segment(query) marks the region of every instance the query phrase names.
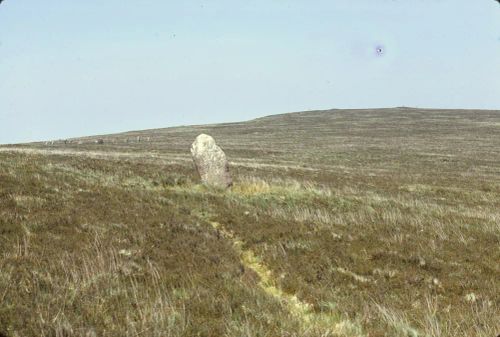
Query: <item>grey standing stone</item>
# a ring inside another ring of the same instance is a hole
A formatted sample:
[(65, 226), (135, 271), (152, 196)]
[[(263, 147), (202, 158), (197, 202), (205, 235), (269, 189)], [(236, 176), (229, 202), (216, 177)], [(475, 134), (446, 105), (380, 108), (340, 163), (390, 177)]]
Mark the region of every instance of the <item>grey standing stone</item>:
[(229, 167), (226, 155), (211, 136), (204, 134), (200, 134), (193, 143), (191, 147), (191, 152), (194, 163), (203, 183), (207, 185), (222, 188), (229, 188), (232, 184), (232, 180), (229, 171)]

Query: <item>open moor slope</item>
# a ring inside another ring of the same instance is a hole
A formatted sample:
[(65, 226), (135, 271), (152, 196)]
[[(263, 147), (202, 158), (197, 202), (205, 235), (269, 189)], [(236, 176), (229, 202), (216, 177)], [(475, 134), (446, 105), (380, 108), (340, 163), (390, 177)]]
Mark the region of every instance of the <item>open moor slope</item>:
[[(0, 146), (0, 336), (472, 336), (495, 336), (500, 329), (500, 111), (394, 109), (314, 111), (270, 116), (247, 122), (150, 130), (43, 143)], [(226, 192), (200, 186), (189, 153), (190, 143), (201, 132), (213, 135), (229, 157), (235, 185)]]

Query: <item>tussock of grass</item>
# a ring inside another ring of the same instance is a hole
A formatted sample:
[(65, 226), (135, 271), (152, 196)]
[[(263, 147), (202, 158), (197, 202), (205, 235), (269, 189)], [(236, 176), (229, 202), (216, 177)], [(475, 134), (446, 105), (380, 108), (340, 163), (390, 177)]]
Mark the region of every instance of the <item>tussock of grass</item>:
[(244, 176), (239, 178), (235, 183), (230, 192), (247, 197), (252, 196), (260, 196), (271, 195), (292, 198), (302, 198), (316, 196), (327, 197), (331, 196), (332, 191), (326, 188), (321, 188), (316, 186), (310, 182), (299, 182), (298, 180), (290, 179), (272, 179), (271, 181), (267, 181), (261, 178)]
[(421, 336), (416, 329), (412, 328), (405, 314), (401, 312), (396, 312), (384, 307), (377, 304), (376, 308), (380, 314), (382, 319), (388, 326), (394, 334), (395, 337), (416, 337)]

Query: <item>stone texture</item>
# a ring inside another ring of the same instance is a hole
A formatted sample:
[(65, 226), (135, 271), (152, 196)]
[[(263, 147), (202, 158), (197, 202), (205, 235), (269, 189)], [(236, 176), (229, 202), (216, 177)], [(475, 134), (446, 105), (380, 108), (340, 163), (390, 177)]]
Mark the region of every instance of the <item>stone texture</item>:
[(229, 167), (226, 155), (211, 136), (204, 134), (200, 134), (193, 143), (191, 147), (191, 152), (195, 166), (201, 178), (202, 183), (211, 186), (221, 188), (229, 188), (232, 184), (232, 180), (229, 171)]

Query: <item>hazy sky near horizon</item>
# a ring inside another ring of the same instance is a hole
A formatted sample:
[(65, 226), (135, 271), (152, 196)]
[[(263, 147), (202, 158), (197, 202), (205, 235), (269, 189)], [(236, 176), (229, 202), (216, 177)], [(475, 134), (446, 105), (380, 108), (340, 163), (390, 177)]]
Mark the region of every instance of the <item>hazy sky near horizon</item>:
[(270, 0), (238, 1), (223, 0), (189, 1), (143, 0), (139, 1), (107, 0), (66, 1), (58, 0), (5, 0), (0, 6), (0, 144), (98, 134), (179, 125), (238, 121), (271, 114), (316, 109), (408, 106), (444, 108), (500, 109), (500, 6), (493, 0), (307, 0), (274, 1)]

